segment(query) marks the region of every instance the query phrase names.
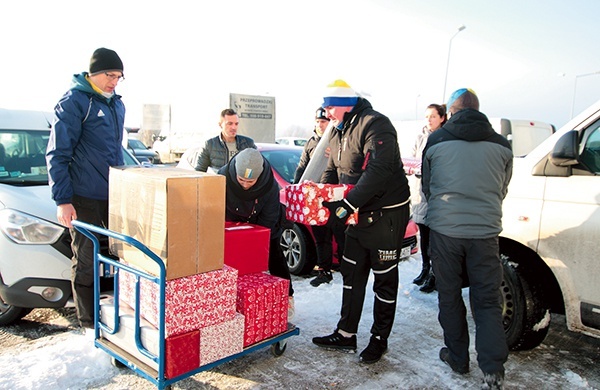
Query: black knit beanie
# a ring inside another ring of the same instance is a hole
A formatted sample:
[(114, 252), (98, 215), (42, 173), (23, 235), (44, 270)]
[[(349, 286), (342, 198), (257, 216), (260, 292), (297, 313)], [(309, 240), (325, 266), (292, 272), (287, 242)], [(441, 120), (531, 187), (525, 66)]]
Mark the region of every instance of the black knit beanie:
[(89, 72), (92, 75), (99, 72), (117, 70), (123, 72), (124, 68), (121, 60), (115, 51), (109, 49), (103, 48), (98, 48), (93, 54), (90, 61)]

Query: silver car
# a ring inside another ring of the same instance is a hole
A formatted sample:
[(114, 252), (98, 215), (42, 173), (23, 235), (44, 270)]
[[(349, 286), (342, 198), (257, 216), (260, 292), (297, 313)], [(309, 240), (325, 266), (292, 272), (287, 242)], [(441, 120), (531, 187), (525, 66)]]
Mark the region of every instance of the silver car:
[[(71, 255), (69, 230), (57, 223), (55, 202), (51, 199), (45, 157), (46, 148), (50, 134), (51, 113), (0, 109), (0, 325), (7, 325), (25, 316), (34, 308), (56, 308), (65, 306), (71, 297)], [(126, 164), (140, 164), (131, 154), (123, 149)]]

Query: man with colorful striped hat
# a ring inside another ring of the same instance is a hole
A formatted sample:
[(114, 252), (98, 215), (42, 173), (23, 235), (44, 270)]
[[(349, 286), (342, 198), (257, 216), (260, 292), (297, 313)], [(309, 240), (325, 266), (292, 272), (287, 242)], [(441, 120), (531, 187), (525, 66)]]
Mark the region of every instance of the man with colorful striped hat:
[(387, 340), (391, 332), (395, 316), (397, 295), (399, 282), (398, 265), (403, 238), (408, 221), (410, 192), (401, 159), (396, 130), (388, 118), (374, 109), (369, 101), (359, 96), (344, 80), (337, 80), (328, 86), (322, 105), (334, 127), (329, 143), (331, 151), (327, 167), (321, 179), (321, 183), (340, 184), (350, 184), (354, 186), (343, 200), (323, 203), (331, 212), (328, 224), (344, 224), (350, 215), (358, 210), (358, 224), (347, 226), (344, 252), (340, 268), (343, 278), (343, 290), (341, 316), (333, 333), (327, 336), (313, 338), (313, 342), (320, 347), (356, 353), (358, 327), (362, 311), (367, 283), (371, 272), (374, 276), (373, 288), (374, 292), (373, 322), (369, 344), (360, 354), (360, 362), (368, 364), (377, 362), (387, 350)]

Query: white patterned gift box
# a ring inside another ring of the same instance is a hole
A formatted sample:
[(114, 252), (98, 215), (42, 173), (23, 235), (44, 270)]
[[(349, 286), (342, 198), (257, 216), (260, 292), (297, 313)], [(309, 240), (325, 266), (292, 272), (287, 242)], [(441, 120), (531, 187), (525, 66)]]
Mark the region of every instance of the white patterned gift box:
[(235, 354), (242, 352), (244, 345), (244, 316), (240, 313), (236, 313), (233, 319), (209, 326), (200, 329), (200, 337), (199, 358), (200, 366), (205, 365)]

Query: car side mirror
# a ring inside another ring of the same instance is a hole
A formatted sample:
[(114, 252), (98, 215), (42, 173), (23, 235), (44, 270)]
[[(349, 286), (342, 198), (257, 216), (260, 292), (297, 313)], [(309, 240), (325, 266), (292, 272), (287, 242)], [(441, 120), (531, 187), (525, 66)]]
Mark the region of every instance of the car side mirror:
[(579, 146), (578, 133), (576, 130), (571, 130), (559, 138), (554, 147), (550, 155), (550, 160), (552, 164), (564, 167), (579, 164), (579, 155), (578, 150)]

